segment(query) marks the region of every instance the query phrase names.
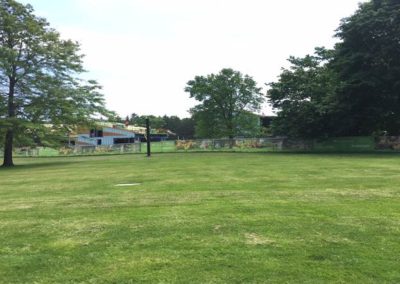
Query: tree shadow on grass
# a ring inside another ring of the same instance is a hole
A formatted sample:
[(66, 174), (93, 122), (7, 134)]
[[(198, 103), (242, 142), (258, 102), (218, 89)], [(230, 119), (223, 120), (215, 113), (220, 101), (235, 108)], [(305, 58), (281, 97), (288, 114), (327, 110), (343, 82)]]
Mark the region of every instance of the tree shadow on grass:
[(0, 171), (14, 171), (25, 170), (41, 168), (55, 167), (60, 166), (74, 164), (78, 163), (78, 161), (74, 161), (70, 160), (72, 161), (45, 161), (37, 163), (38, 162), (26, 163), (20, 163), (22, 164), (17, 163), (12, 167), (6, 167), (0, 166)]

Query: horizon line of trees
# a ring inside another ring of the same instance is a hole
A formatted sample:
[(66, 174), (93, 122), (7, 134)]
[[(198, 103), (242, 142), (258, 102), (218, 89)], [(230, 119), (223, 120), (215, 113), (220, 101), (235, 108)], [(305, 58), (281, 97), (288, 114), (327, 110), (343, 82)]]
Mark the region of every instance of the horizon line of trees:
[(195, 123), (193, 118), (181, 118), (177, 116), (171, 115), (173, 116), (162, 115), (164, 116), (146, 115), (140, 115), (133, 113), (124, 119), (120, 116), (116, 116), (112, 118), (113, 122), (126, 123), (137, 126), (144, 127), (146, 126), (146, 119), (149, 119), (150, 121), (151, 128), (158, 129), (169, 130), (174, 133), (175, 133), (177, 137), (184, 139), (191, 139), (195, 137)]

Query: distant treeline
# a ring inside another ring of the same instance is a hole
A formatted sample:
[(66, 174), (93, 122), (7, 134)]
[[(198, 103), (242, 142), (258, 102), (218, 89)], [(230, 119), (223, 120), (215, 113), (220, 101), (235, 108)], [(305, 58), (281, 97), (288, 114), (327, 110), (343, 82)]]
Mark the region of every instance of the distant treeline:
[(185, 139), (190, 139), (194, 138), (195, 134), (195, 123), (193, 118), (182, 118), (182, 119), (177, 116), (171, 116), (163, 115), (165, 116), (144, 115), (140, 115), (133, 113), (124, 119), (120, 117), (115, 118), (118, 122), (125, 123), (127, 122), (131, 125), (133, 125), (145, 127), (146, 123), (146, 119), (149, 118), (152, 129), (163, 129), (168, 130), (172, 132), (176, 135), (176, 138)]

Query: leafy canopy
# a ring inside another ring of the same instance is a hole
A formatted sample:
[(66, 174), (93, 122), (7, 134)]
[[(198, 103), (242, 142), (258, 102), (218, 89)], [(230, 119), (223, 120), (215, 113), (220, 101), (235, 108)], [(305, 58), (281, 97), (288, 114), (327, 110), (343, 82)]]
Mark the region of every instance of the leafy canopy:
[(232, 137), (248, 131), (248, 123), (250, 113), (259, 110), (265, 97), (261, 94), (261, 88), (257, 88), (257, 84), (249, 75), (243, 75), (239, 72), (231, 69), (223, 69), (217, 74), (212, 74), (205, 76), (198, 76), (188, 82), (185, 91), (189, 93), (191, 98), (195, 99), (201, 103), (191, 110), (196, 123), (196, 132), (197, 136), (208, 137)]
[(279, 110), (276, 117), (273, 122), (272, 129), (275, 135), (295, 137), (314, 137), (329, 136), (333, 130), (330, 119), (333, 111), (336, 106), (334, 97), (338, 83), (335, 73), (329, 68), (328, 64), (333, 58), (334, 52), (323, 48), (316, 48), (314, 55), (308, 55), (303, 58), (290, 57), (288, 60), (291, 64), (290, 69), (284, 69), (280, 75), (278, 82), (268, 84), (270, 88), (267, 93), (269, 101), (274, 108)]
[(277, 82), (269, 84), (271, 88), (268, 92), (269, 100), (277, 111), (277, 118), (273, 124), (274, 134), (302, 137), (349, 136), (381, 134), (400, 135), (400, 0), (373, 0), (362, 4), (354, 15), (342, 20), (336, 34), (341, 40), (332, 51), (317, 49), (315, 55), (302, 58), (289, 58), (292, 66), (289, 70), (284, 69)]
[(337, 97), (343, 110), (340, 115), (345, 135), (368, 135), (385, 131), (389, 134), (400, 135), (400, 9), (400, 0), (375, 0), (361, 4), (359, 10), (353, 15), (343, 20), (336, 34), (342, 41), (336, 45), (336, 57), (331, 67), (337, 72), (342, 83), (341, 88), (337, 93)]
[(44, 144), (52, 142), (51, 137), (61, 137), (57, 134), (65, 133), (71, 126), (88, 122), (96, 115), (108, 114), (104, 106), (104, 100), (99, 91), (101, 87), (94, 81), (84, 81), (78, 78), (84, 70), (82, 66), (82, 57), (78, 43), (62, 39), (59, 33), (50, 27), (45, 19), (35, 16), (31, 5), (23, 5), (13, 0), (0, 0), (0, 119), (1, 117), (0, 132), (5, 140), (5, 165), (12, 165), (12, 146), (22, 143), (27, 144)]

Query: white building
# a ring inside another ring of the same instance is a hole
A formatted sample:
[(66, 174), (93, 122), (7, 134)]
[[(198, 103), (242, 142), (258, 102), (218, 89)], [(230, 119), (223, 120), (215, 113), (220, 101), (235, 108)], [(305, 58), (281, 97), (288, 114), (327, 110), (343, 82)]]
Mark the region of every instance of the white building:
[(114, 127), (102, 127), (101, 130), (95, 129), (90, 130), (89, 133), (82, 134), (78, 134), (75, 141), (75, 146), (98, 146), (103, 145), (107, 146), (111, 145), (124, 144), (139, 142), (142, 135), (134, 133), (134, 132), (127, 129), (123, 129)]

